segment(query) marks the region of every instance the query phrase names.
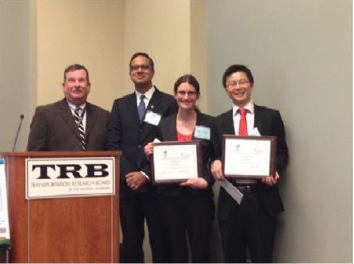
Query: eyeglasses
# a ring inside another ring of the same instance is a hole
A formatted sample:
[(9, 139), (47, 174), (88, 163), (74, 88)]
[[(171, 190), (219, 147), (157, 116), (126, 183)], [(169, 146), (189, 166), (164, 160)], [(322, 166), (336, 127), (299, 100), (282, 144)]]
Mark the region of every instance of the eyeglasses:
[(146, 64), (142, 65), (131, 65), (130, 68), (132, 71), (136, 71), (140, 68), (143, 70), (148, 70), (150, 69), (150, 65)]
[(183, 97), (187, 94), (189, 97), (193, 97), (197, 95), (197, 92), (195, 91), (177, 91), (177, 94)]
[(237, 86), (237, 85), (241, 86), (245, 86), (247, 84), (251, 82), (247, 80), (241, 80), (239, 81), (233, 81), (227, 84), (226, 86), (229, 87), (233, 88)]

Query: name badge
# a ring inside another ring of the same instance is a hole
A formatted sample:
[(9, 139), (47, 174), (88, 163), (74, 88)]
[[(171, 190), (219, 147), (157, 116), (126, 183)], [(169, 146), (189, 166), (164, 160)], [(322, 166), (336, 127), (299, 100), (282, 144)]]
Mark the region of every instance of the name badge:
[(145, 115), (144, 123), (145, 122), (156, 126), (158, 125), (160, 121), (162, 116), (161, 115), (150, 110), (148, 110)]
[(195, 128), (194, 137), (197, 138), (203, 139), (210, 140), (210, 135), (211, 131), (209, 127), (200, 126), (196, 126)]
[(253, 128), (253, 129), (249, 134), (249, 136), (261, 136), (261, 135), (257, 127)]

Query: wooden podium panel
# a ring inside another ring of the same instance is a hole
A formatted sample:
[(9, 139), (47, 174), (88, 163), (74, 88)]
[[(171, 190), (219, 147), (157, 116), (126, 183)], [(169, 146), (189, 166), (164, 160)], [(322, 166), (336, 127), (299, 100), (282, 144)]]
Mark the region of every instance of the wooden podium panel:
[[(63, 263), (119, 263), (119, 152), (103, 151), (93, 151), (79, 152), (35, 152), (1, 153), (5, 160), (7, 178), (11, 245), (10, 262)], [(60, 198), (47, 199), (25, 200), (25, 158), (51, 158), (105, 157), (115, 157), (115, 195), (111, 196)]]

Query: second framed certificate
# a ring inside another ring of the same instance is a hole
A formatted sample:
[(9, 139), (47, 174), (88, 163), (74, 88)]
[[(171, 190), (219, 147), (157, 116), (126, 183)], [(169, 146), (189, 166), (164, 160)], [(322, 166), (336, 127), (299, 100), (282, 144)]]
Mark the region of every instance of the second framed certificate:
[(152, 178), (153, 184), (172, 183), (176, 183), (183, 182), (189, 179), (200, 177), (202, 176), (202, 147), (200, 141), (188, 141), (184, 142), (173, 141), (169, 142), (154, 143), (154, 150), (152, 160)]
[(276, 174), (275, 173), (276, 142), (276, 137), (270, 136), (255, 136), (243, 137), (232, 135), (224, 135), (223, 140), (223, 168), (225, 177), (230, 178), (260, 178)]

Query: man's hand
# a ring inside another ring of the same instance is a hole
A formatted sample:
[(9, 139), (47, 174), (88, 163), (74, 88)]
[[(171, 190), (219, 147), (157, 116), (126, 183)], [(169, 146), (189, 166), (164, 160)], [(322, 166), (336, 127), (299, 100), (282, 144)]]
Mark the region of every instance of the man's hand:
[(215, 179), (218, 180), (224, 181), (225, 179), (225, 178), (223, 174), (222, 168), (222, 164), (221, 160), (216, 160), (212, 162), (211, 170), (212, 174)]
[(271, 186), (277, 184), (277, 180), (278, 181), (280, 177), (277, 171), (275, 177), (271, 176), (269, 176), (262, 178), (262, 182), (268, 185), (269, 186)]
[(145, 144), (144, 151), (146, 156), (149, 160), (150, 155), (154, 154), (153, 153), (153, 142), (148, 143), (146, 146)]
[(147, 180), (147, 178), (139, 171), (135, 171), (137, 172), (132, 172), (128, 173), (125, 177), (126, 177), (126, 182), (129, 188), (134, 191), (138, 190), (138, 189), (144, 185)]

